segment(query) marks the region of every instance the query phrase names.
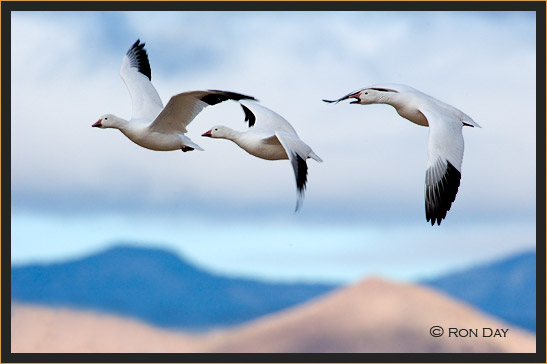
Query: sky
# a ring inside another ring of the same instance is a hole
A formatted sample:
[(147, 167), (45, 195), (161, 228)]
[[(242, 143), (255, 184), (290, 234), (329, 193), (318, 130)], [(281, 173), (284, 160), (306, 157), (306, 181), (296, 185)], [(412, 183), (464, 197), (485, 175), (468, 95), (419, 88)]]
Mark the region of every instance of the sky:
[[(205, 268), (223, 274), (273, 280), (351, 283), (373, 275), (403, 281), (424, 279), (535, 248), (536, 214), (536, 21), (534, 12), (238, 12), (79, 12), (12, 12), (11, 42), (11, 264), (57, 262), (94, 253), (120, 243), (166, 248)], [(103, 114), (112, 113), (129, 120), (132, 102), (118, 71), (125, 52), (138, 39), (146, 43), (152, 71), (152, 81), (164, 103), (180, 91), (222, 89), (251, 95), (288, 120), (324, 163), (308, 160), (308, 184), (303, 206), (295, 214), (296, 186), (289, 161), (266, 161), (251, 156), (229, 141), (203, 138), (199, 135), (220, 123), (244, 131), (244, 115), (237, 102), (226, 102), (203, 110), (188, 127), (188, 136), (206, 151), (158, 152), (139, 148), (117, 130), (90, 128)], [(423, 188), (427, 158), (428, 129), (408, 122), (387, 105), (325, 104), (321, 99), (333, 99), (369, 85), (386, 82), (407, 84), (465, 111), (483, 128), (464, 128), (465, 149), (461, 185), (455, 202), (441, 226), (431, 226), (425, 219)]]

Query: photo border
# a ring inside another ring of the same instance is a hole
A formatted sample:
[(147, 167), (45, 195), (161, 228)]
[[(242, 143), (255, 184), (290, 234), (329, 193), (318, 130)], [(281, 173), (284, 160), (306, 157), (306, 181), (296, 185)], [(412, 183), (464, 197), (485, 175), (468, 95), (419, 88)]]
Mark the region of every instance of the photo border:
[[(1, 1), (1, 8), (1, 63), (1, 116), (1, 207), (2, 243), (0, 248), (1, 298), (1, 348), (0, 363), (65, 363), (70, 362), (93, 363), (105, 362), (160, 363), (190, 362), (195, 363), (291, 362), (306, 363), (411, 362), (431, 363), (436, 362), (454, 363), (460, 362), (503, 363), (513, 362), (532, 363), (546, 363), (545, 342), (546, 336), (545, 307), (545, 278), (546, 198), (546, 139), (545, 29), (546, 3), (541, 1), (180, 1), (141, 1), (137, 2), (111, 1)], [(212, 353), (168, 354), (87, 354), (59, 353), (43, 354), (11, 353), (11, 132), (11, 12), (16, 11), (146, 11), (152, 11), (387, 11), (534, 11), (536, 15), (536, 164), (536, 290), (536, 353), (505, 353), (501, 354), (481, 353), (338, 353), (327, 354), (311, 353), (216, 354)]]

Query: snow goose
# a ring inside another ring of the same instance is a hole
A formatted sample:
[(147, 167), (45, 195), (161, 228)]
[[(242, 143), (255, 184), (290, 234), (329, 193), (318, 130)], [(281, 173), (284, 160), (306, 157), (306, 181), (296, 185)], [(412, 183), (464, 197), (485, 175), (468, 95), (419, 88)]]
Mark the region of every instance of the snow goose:
[(147, 53), (144, 48), (145, 44), (137, 40), (127, 52), (123, 59), (120, 74), (128, 89), (132, 100), (132, 115), (129, 121), (111, 114), (103, 115), (92, 127), (107, 128), (117, 128), (132, 141), (142, 147), (158, 151), (168, 151), (180, 149), (184, 152), (196, 149), (204, 150), (183, 134), (187, 132), (186, 126), (206, 107), (228, 100), (255, 99), (252, 97), (232, 92), (213, 90), (183, 92), (172, 97), (164, 108), (161, 100), (151, 81), (151, 70)]
[(226, 139), (232, 141), (251, 155), (267, 160), (280, 160), (289, 159), (294, 171), (297, 189), (297, 200), (295, 212), (299, 210), (303, 199), (307, 180), (307, 168), (306, 158), (312, 158), (318, 162), (322, 162), (321, 158), (314, 153), (310, 147), (299, 138), (295, 130), (288, 121), (273, 111), (252, 101), (241, 100), (240, 103), (245, 114), (245, 119), (248, 123), (249, 127), (248, 131), (244, 132), (237, 131), (225, 126), (215, 126), (201, 135), (205, 137)]
[(337, 103), (343, 100), (354, 98), (353, 104), (387, 104), (393, 106), (399, 115), (418, 125), (429, 126), (428, 158), (425, 181), (425, 200), (426, 220), (431, 221), (432, 227), (436, 221), (439, 226), (445, 217), (456, 197), (461, 177), (461, 167), (464, 149), (464, 141), (462, 133), (462, 126), (481, 127), (467, 115), (458, 109), (409, 86), (397, 84), (385, 84), (372, 86), (351, 93), (337, 100), (322, 100), (331, 103)]

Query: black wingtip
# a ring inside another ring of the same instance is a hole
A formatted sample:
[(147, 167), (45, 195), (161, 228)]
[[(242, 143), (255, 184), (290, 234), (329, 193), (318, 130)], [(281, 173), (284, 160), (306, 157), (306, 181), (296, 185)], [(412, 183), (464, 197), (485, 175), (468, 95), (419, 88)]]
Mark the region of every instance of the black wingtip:
[(444, 218), (446, 218), (447, 213), (450, 209), (452, 204), (455, 200), (460, 184), (461, 174), (451, 163), (447, 161), (447, 166), (446, 171), (442, 178), (434, 185), (425, 185), (425, 201), (426, 219), (433, 227), (436, 222), (439, 226)]
[(259, 101), (251, 96), (246, 95), (228, 91), (214, 90), (207, 90), (212, 93), (210, 93), (202, 97), (201, 100), (209, 105), (215, 105), (222, 102), (229, 100), (239, 101), (240, 100), (248, 100)]
[(308, 169), (307, 164), (305, 159), (301, 157), (297, 154), (295, 154), (295, 158), (293, 160), (293, 165), (295, 173), (297, 189), (297, 202), (295, 212), (299, 210), (302, 204), (306, 187)]
[(126, 54), (129, 58), (131, 67), (135, 67), (138, 71), (144, 75), (151, 81), (151, 70), (147, 53), (145, 49), (144, 50), (145, 43), (140, 43), (140, 39), (138, 39), (131, 47)]
[(305, 159), (296, 154), (297, 172), (296, 181), (299, 192), (303, 193), (306, 187), (307, 179), (307, 175), (308, 169), (307, 164)]
[(242, 104), (240, 104), (244, 112), (245, 116), (245, 121), (248, 122), (248, 126), (251, 127), (253, 127), (255, 123), (256, 119), (256, 117), (252, 111), (244, 105)]
[(337, 103), (341, 100), (330, 100), (322, 99), (323, 102), (330, 103)]

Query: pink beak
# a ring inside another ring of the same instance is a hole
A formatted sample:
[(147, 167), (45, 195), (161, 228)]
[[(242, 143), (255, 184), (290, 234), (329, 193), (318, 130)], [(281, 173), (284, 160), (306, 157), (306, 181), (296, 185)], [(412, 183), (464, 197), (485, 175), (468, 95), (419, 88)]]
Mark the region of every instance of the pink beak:
[(93, 127), (102, 127), (101, 121), (103, 120), (101, 119), (100, 119), (91, 126)]
[(356, 98), (356, 100), (349, 102), (353, 104), (354, 103), (358, 103), (360, 102), (360, 98), (361, 92), (359, 92), (361, 91), (357, 92), (348, 96), (347, 98)]
[(211, 135), (212, 130), (210, 130), (206, 132), (201, 135), (201, 136), (206, 137), (212, 137), (212, 133)]

